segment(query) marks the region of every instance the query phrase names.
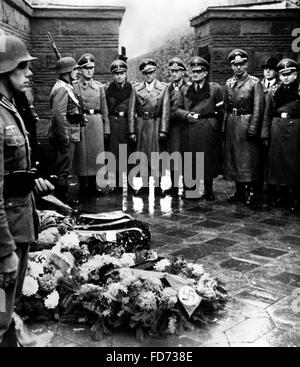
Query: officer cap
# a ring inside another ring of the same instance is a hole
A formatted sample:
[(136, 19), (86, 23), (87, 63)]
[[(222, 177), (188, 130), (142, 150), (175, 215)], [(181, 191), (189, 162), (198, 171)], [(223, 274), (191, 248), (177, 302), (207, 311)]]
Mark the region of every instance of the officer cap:
[(60, 59), (59, 59), (56, 64), (56, 70), (59, 75), (72, 72), (74, 69), (79, 68), (79, 64), (78, 66), (74, 58), (70, 57), (64, 57)]
[(83, 55), (82, 55), (78, 61), (78, 66), (79, 64), (80, 68), (93, 67), (95, 67), (95, 58), (92, 54), (88, 53), (87, 53)]
[(209, 68), (209, 63), (203, 58), (199, 56), (194, 56), (190, 61), (189, 65), (190, 65), (192, 71), (207, 71)]
[(291, 59), (287, 58), (283, 59), (277, 64), (277, 69), (280, 74), (289, 72), (296, 71), (298, 70), (298, 66), (297, 62)]
[(18, 37), (11, 35), (0, 35), (0, 41), (4, 49), (0, 51), (0, 74), (4, 74), (12, 71), (17, 68), (18, 65), (23, 62), (27, 62), (32, 61), (38, 59), (31, 56), (28, 51), (24, 43)]
[(231, 64), (237, 64), (242, 63), (248, 60), (249, 57), (248, 56), (247, 52), (241, 49), (236, 49), (231, 52), (230, 52), (229, 56), (229, 60)]
[(150, 59), (146, 59), (140, 64), (139, 69), (142, 73), (149, 73), (155, 71), (157, 69), (157, 65), (154, 60)]
[(176, 57), (175, 57), (170, 60), (168, 66), (170, 71), (171, 70), (182, 70), (186, 71), (186, 68), (182, 60)]
[(267, 68), (276, 70), (276, 67), (278, 63), (278, 60), (274, 57), (268, 57), (265, 61), (261, 66), (261, 67), (265, 69)]
[(111, 73), (114, 73), (123, 72), (127, 71), (127, 65), (125, 61), (119, 59), (114, 61), (113, 61), (110, 68)]

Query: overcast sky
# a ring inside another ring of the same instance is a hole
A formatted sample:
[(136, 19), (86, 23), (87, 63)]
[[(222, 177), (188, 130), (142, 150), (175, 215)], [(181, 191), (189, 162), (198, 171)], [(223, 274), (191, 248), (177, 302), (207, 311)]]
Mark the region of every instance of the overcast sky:
[(141, 55), (160, 45), (162, 39), (173, 30), (191, 29), (189, 26), (189, 19), (197, 15), (208, 6), (217, 5), (226, 5), (231, 0), (38, 0), (42, 3), (50, 3), (75, 5), (96, 5), (125, 6), (126, 10), (120, 29), (120, 46), (125, 46), (127, 50), (127, 54), (129, 58)]

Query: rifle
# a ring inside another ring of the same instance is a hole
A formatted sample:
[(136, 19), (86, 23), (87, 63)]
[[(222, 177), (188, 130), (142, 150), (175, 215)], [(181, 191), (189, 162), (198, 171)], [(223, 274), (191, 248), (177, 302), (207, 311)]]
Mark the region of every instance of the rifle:
[(46, 33), (48, 34), (48, 37), (54, 51), (56, 55), (57, 59), (58, 60), (62, 58), (62, 57), (54, 41), (50, 32)]
[[(83, 110), (83, 103), (81, 95), (75, 94), (75, 89), (73, 83), (72, 84), (74, 89), (74, 93), (76, 96), (79, 102), (78, 108), (79, 112), (79, 115), (81, 115), (80, 119), (79, 117), (80, 122), (80, 126), (86, 126), (87, 121), (84, 115)], [(48, 32), (48, 37), (54, 51), (58, 60), (62, 58), (62, 57), (54, 41), (50, 32)]]

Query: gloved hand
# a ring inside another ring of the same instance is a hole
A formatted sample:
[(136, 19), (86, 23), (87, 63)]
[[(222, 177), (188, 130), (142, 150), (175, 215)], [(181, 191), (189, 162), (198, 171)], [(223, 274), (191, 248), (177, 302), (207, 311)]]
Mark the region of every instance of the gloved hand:
[(40, 197), (46, 196), (53, 192), (55, 188), (47, 179), (39, 178), (35, 180), (35, 184), (34, 189), (35, 193)]
[(199, 114), (191, 113), (190, 113), (186, 116), (186, 120), (190, 123), (196, 123), (198, 120)]
[(160, 132), (159, 135), (159, 142), (162, 143), (166, 142), (167, 138), (167, 134), (163, 132)]
[(4, 258), (0, 258), (0, 288), (6, 289), (7, 288), (15, 283), (17, 276), (17, 274), (19, 259), (16, 253), (12, 252), (10, 256)]
[(137, 138), (136, 134), (130, 134), (128, 137), (129, 142), (133, 144), (136, 144), (137, 142)]
[(268, 138), (263, 138), (261, 141), (262, 146), (267, 147), (269, 146), (269, 143)]

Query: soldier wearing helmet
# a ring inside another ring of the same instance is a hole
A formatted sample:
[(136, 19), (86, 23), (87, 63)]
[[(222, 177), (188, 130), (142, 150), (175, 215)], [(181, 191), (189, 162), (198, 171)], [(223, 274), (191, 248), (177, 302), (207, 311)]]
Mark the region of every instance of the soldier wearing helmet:
[(50, 94), (50, 104), (52, 111), (52, 124), (51, 143), (54, 148), (55, 154), (55, 163), (54, 172), (57, 177), (57, 185), (55, 191), (57, 197), (61, 200), (72, 204), (76, 203), (69, 198), (68, 179), (74, 155), (75, 146), (80, 140), (80, 124), (82, 117), (79, 112), (80, 106), (78, 98), (76, 97), (72, 83), (77, 79), (78, 66), (72, 57), (64, 57), (57, 61), (56, 68), (58, 78)]
[(101, 153), (105, 151), (105, 143), (109, 140), (110, 130), (105, 92), (103, 84), (94, 80), (95, 66), (95, 56), (89, 53), (82, 55), (78, 61), (80, 76), (79, 80), (74, 83), (75, 90), (81, 102), (82, 107), (86, 120), (86, 125), (81, 127), (81, 140), (76, 148), (73, 167), (79, 178), (79, 196), (92, 195), (102, 195), (104, 188), (101, 181), (97, 181), (97, 172), (100, 168), (97, 162), (97, 156)]
[(5, 44), (4, 51), (0, 53), (0, 234), (0, 298), (1, 302), (0, 319), (0, 346), (17, 346), (16, 338), (12, 316), (15, 304), (21, 294), (27, 263), (29, 247), (37, 238), (37, 226), (38, 222), (35, 207), (33, 192), (40, 195), (47, 194), (55, 188), (48, 181), (40, 178), (36, 179), (35, 172), (32, 168), (30, 156), (30, 145), (24, 121), (19, 113), (15, 104), (15, 99), (21, 93), (25, 93), (32, 73), (28, 63), (36, 59), (29, 54), (23, 42), (15, 36), (3, 36)]
[(110, 152), (112, 152), (116, 158), (116, 191), (122, 187), (122, 173), (118, 171), (119, 167), (119, 144), (128, 144), (128, 113), (130, 96), (132, 91), (132, 85), (127, 80), (127, 65), (125, 61), (121, 60), (114, 60), (111, 65), (110, 69), (113, 79), (106, 90), (106, 94), (109, 113), (109, 117), (111, 126), (111, 134), (109, 148)]

